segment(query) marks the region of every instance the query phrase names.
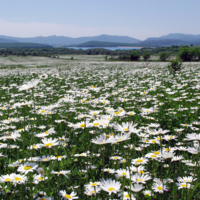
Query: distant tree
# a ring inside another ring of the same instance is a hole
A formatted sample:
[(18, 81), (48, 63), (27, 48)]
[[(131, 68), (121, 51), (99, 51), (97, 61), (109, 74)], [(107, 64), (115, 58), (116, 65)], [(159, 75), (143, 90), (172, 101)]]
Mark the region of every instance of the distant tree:
[(130, 57), (131, 61), (135, 61), (139, 60), (140, 56), (138, 52), (134, 51), (130, 54)]
[(165, 52), (161, 52), (163, 53), (160, 53), (160, 57), (159, 57), (161, 61), (167, 61), (165, 60), (169, 58), (169, 54)]
[(194, 58), (196, 57), (196, 52), (194, 48), (182, 47), (179, 49), (178, 56), (179, 58), (184, 61), (190, 61)]
[(151, 55), (151, 53), (147, 52), (143, 54), (143, 57), (145, 61), (149, 59)]

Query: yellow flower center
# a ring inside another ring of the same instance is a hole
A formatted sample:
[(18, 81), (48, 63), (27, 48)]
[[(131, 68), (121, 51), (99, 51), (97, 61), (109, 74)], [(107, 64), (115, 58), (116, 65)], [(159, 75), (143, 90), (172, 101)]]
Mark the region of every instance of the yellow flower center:
[(17, 181), (21, 181), (22, 179), (18, 177), (15, 177), (16, 182)]
[(118, 113), (120, 112), (115, 112), (116, 115), (120, 114)]
[(28, 170), (32, 168), (31, 166), (26, 166), (25, 165), (24, 170)]
[(41, 174), (44, 174), (44, 171), (40, 171)]
[(45, 134), (48, 134), (48, 131), (46, 131)]
[(144, 174), (146, 172), (143, 171), (139, 171), (140, 174)]
[(95, 126), (101, 125), (98, 123), (93, 123), (94, 127)]
[(95, 186), (97, 185), (97, 183), (93, 183), (90, 185)]
[(162, 187), (160, 186), (156, 188), (159, 190), (162, 190)]
[(139, 163), (144, 161), (142, 159), (138, 159), (136, 162)]
[(182, 184), (181, 186), (183, 187), (187, 187), (186, 184)]
[(92, 191), (92, 194), (95, 194), (95, 191)]
[(46, 147), (52, 146), (54, 144), (50, 143), (45, 144)]
[(108, 138), (111, 136), (107, 135), (105, 136)]
[(113, 188), (109, 188), (108, 191), (115, 191), (115, 189)]
[(5, 181), (8, 182), (12, 180), (10, 178), (6, 178)]
[(40, 111), (40, 113), (45, 113), (45, 110), (41, 110), (43, 111)]
[(71, 198), (71, 196), (67, 194), (63, 197), (70, 198)]
[(118, 157), (113, 157), (114, 159), (118, 159)]
[(121, 173), (121, 175), (126, 175), (126, 173)]
[(124, 131), (128, 131), (129, 129), (128, 128), (124, 128)]
[(124, 196), (128, 198), (129, 198), (131, 197), (127, 194), (127, 195)]
[(158, 157), (155, 155), (151, 155), (151, 157)]
[(85, 124), (81, 124), (80, 126), (81, 128), (85, 127)]
[(43, 180), (43, 177), (39, 177), (38, 180)]

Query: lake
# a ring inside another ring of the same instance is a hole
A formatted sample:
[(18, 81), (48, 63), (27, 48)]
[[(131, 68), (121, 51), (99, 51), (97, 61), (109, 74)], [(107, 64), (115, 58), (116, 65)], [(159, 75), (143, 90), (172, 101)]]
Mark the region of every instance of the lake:
[(84, 50), (97, 48), (101, 48), (111, 50), (113, 51), (118, 50), (127, 50), (136, 49), (140, 49), (143, 47), (68, 47), (66, 48), (76, 49), (80, 49)]

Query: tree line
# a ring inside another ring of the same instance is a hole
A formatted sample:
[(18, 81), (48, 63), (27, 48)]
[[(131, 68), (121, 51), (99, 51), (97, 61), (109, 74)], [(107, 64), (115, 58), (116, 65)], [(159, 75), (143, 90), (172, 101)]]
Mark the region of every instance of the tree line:
[[(182, 46), (170, 46), (172, 47), (168, 47), (146, 48), (142, 48), (138, 50), (116, 50), (114, 51), (102, 48), (97, 48), (84, 50), (82, 49), (60, 48), (51, 48), (47, 47), (43, 48), (4, 48), (0, 49), (0, 56), (4, 57), (12, 55), (15, 56), (41, 56), (48, 57), (59, 58), (59, 55), (64, 55), (68, 54), (75, 55), (105, 55), (106, 60), (110, 55), (112, 61), (116, 59), (121, 60), (125, 60), (136, 61), (140, 59), (142, 56), (145, 61), (151, 58), (152, 55), (157, 55), (161, 61), (165, 61), (170, 59), (170, 56), (177, 56), (183, 61), (185, 61), (200, 60), (200, 48), (196, 47)], [(114, 58), (113, 56), (118, 56), (118, 58)]]

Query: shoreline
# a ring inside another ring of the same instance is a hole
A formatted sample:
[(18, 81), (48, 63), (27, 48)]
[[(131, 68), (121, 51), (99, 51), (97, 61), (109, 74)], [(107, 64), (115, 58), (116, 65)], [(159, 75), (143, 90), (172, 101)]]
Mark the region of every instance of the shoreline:
[(117, 47), (124, 48), (144, 48), (142, 47), (137, 47), (125, 46), (119, 46)]

